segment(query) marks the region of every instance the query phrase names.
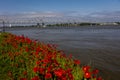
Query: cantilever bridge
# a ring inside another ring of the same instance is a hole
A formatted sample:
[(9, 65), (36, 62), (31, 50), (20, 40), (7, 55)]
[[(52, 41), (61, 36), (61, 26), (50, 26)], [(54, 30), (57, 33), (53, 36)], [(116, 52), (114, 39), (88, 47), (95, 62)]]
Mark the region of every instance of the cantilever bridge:
[(43, 20), (38, 18), (33, 19), (35, 18), (31, 19), (33, 18), (16, 18), (10, 19), (12, 18), (7, 18), (5, 19), (0, 19), (0, 26), (3, 26), (3, 22), (4, 22), (4, 26), (8, 27), (13, 26), (23, 26), (36, 25), (38, 22), (39, 24), (43, 23)]
[(4, 26), (9, 27), (12, 26), (28, 26), (40, 24), (41, 26), (42, 23), (46, 24), (50, 24), (63, 23), (67, 23), (65, 22), (69, 23), (80, 22), (79, 19), (80, 18), (75, 18), (67, 17), (63, 18), (65, 17), (43, 17), (45, 16), (41, 17), (26, 17), (28, 18), (24, 17), (17, 17), (11, 16), (13, 17), (9, 16), (3, 16), (1, 17), (0, 15), (0, 27), (2, 27), (3, 26), (3, 22), (4, 22)]

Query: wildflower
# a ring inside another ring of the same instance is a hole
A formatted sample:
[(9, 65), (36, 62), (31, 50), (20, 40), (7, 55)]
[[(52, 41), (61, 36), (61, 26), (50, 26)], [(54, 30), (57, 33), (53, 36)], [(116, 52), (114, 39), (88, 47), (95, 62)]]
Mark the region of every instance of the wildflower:
[(88, 79), (89, 78), (91, 78), (91, 73), (89, 72), (85, 72), (84, 77)]
[(62, 80), (67, 80), (67, 78), (65, 76), (60, 79)]
[(31, 80), (40, 80), (38, 76), (34, 76)]
[(45, 78), (47, 79), (52, 78), (52, 74), (50, 73), (46, 73)]
[(74, 78), (72, 74), (70, 72), (68, 75), (70, 80), (74, 80)]
[(39, 70), (40, 74), (44, 74), (45, 69), (43, 68), (39, 68)]
[(83, 69), (84, 73), (85, 72), (89, 71), (90, 67), (91, 66), (84, 66)]
[(74, 60), (74, 64), (79, 65), (80, 64), (80, 60)]
[(52, 67), (48, 67), (47, 69), (47, 73), (48, 72), (52, 71)]
[(36, 61), (36, 64), (39, 65), (40, 63), (40, 61)]
[(27, 37), (26, 36), (25, 40), (29, 45), (32, 41)]
[(25, 78), (20, 78), (20, 80), (28, 80)]
[(99, 72), (98, 68), (97, 70), (96, 68), (95, 71), (94, 69), (92, 73), (94, 74), (98, 74)]
[(29, 52), (29, 48), (27, 46), (25, 50), (27, 52)]
[(35, 55), (38, 56), (39, 52), (37, 51), (36, 50)]
[(102, 80), (102, 77), (98, 77), (97, 80)]
[(44, 67), (46, 67), (48, 65), (44, 63), (44, 64), (41, 65)]
[(56, 76), (60, 77), (66, 72), (62, 69), (57, 69), (59, 70), (55, 70), (54, 72)]
[(44, 64), (45, 62), (45, 64), (49, 63), (49, 60), (48, 59), (43, 59), (45, 60), (42, 60)]
[(33, 70), (35, 73), (40, 70), (39, 69), (38, 67), (34, 67)]
[(70, 68), (66, 70), (66, 73), (71, 73), (72, 69)]

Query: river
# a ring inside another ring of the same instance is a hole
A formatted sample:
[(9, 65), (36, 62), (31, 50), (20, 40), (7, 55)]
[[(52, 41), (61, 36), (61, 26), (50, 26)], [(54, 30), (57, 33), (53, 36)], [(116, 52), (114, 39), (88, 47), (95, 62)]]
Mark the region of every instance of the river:
[(22, 34), (31, 38), (32, 39), (36, 39), (42, 42), (47, 43), (56, 44), (58, 45), (58, 49), (63, 50), (66, 54), (67, 55), (71, 54), (76, 58), (81, 60), (81, 64), (91, 64), (92, 67), (97, 68), (102, 72), (100, 74), (103, 76), (104, 80), (119, 80), (120, 78), (120, 26), (93, 26), (95, 27), (89, 26), (85, 26), (83, 27), (72, 27), (50, 28), (31, 28), (23, 29), (19, 28), (13, 29), (8, 29), (7, 32), (10, 32), (17, 35), (22, 35)]

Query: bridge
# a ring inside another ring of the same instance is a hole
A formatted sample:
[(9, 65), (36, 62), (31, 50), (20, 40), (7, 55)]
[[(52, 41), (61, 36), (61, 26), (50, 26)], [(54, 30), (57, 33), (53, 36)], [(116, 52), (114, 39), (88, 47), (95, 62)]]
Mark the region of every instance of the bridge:
[(3, 20), (5, 22), (5, 26), (9, 27), (14, 26), (25, 26), (38, 25), (36, 24), (42, 25), (43, 23), (47, 25), (48, 24), (55, 24), (59, 23), (57, 24), (64, 23), (74, 23), (77, 22), (75, 23), (80, 22), (80, 18), (78, 17), (51, 17), (39, 16), (31, 17), (29, 16), (28, 18), (26, 14), (26, 16), (18, 15), (20, 16), (12, 15), (7, 16), (9, 15), (0, 15), (0, 26), (3, 26)]

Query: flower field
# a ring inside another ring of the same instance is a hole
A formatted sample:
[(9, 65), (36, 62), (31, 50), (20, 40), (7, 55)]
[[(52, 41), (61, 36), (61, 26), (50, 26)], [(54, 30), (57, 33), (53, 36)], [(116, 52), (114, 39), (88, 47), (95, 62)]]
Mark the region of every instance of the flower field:
[(55, 45), (50, 44), (46, 44), (39, 42), (38, 41), (29, 39), (29, 38), (22, 35), (20, 36), (14, 35), (10, 33), (1, 33), (0, 36), (0, 80), (103, 80), (99, 75), (99, 70), (97, 69), (93, 69), (89, 66), (88, 65), (82, 66), (81, 67), (80, 60), (74, 59), (71, 55), (67, 56), (66, 56), (64, 52), (57, 49)]

